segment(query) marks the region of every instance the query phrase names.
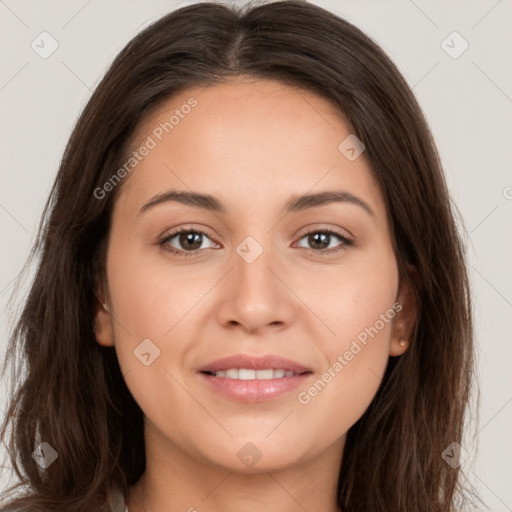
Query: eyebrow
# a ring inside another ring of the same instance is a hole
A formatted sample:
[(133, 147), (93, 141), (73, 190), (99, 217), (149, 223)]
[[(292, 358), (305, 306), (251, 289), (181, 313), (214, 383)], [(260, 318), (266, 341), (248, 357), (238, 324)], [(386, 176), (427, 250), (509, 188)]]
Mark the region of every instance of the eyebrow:
[[(294, 195), (289, 198), (282, 210), (286, 213), (291, 213), (298, 212), (336, 202), (355, 204), (365, 210), (370, 215), (375, 217), (375, 213), (367, 202), (350, 193), (340, 190), (334, 191), (326, 191), (301, 195)], [(194, 192), (182, 191), (172, 189), (161, 194), (155, 196), (142, 206), (139, 213), (144, 212), (157, 205), (168, 202), (178, 202), (192, 207), (220, 213), (227, 213), (227, 208), (221, 201), (212, 195)]]

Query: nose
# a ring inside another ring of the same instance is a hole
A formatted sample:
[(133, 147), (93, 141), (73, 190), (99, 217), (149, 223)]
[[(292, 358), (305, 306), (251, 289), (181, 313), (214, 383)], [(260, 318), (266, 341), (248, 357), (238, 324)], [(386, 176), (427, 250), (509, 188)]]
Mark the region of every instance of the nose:
[(238, 248), (232, 259), (232, 269), (226, 277), (221, 293), (221, 302), (218, 312), (218, 321), (225, 327), (239, 326), (249, 333), (256, 333), (262, 330), (275, 329), (280, 330), (290, 326), (298, 312), (300, 303), (289, 287), (288, 281), (292, 280), (291, 274), (283, 263), (269, 247), (259, 249), (250, 239), (246, 245), (242, 243)]

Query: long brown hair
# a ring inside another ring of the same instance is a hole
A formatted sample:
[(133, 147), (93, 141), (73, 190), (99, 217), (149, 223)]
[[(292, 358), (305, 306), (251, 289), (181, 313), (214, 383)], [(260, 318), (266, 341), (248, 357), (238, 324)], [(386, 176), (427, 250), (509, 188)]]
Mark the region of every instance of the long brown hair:
[[(365, 156), (384, 195), (394, 236), (395, 251), (402, 278), (410, 278), (420, 310), (408, 351), (401, 357), (390, 358), (381, 386), (367, 411), (348, 432), (338, 485), (338, 502), (343, 511), (459, 511), (467, 501), (461, 470), (446, 463), (441, 454), (453, 441), (461, 444), (472, 386), (474, 359), (471, 303), (462, 236), (458, 232), (456, 209), (451, 203), (437, 151), (423, 113), (403, 77), (381, 48), (355, 26), (320, 7), (298, 0), (233, 7), (212, 3), (199, 3), (171, 12), (142, 31), (120, 52), (85, 107), (71, 135), (46, 207), (29, 260), (39, 256), (38, 266), (22, 312), (11, 333), (7, 359), (12, 361), (15, 385), (1, 433), (20, 483), (3, 494), (10, 499), (0, 511), (107, 511), (116, 489), (125, 494), (145, 470), (143, 414), (125, 384), (113, 347), (100, 347), (93, 333), (96, 279), (102, 272), (113, 204), (123, 183), (100, 199), (95, 194), (125, 162), (139, 124), (165, 99), (192, 86), (205, 85), (241, 75), (270, 79), (317, 93), (331, 102), (345, 117), (353, 132), (366, 145)], [(42, 471), (32, 455), (39, 442), (46, 442), (58, 452), (58, 461)], [(23, 489), (16, 498), (9, 493)]]

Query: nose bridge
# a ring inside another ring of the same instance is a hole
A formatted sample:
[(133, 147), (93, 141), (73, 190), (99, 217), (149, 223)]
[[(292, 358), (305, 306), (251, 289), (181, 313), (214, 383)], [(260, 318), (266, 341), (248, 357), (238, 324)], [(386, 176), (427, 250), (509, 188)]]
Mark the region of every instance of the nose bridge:
[[(237, 254), (247, 265), (251, 265), (259, 259), (265, 260), (267, 257), (261, 258), (264, 253), (268, 253), (270, 249), (268, 239), (267, 237), (264, 243), (261, 236), (259, 237), (260, 241), (252, 236), (248, 236), (239, 243), (235, 250)], [(265, 248), (262, 244), (265, 243)]]
[(235, 251), (236, 255), (234, 259), (235, 267), (235, 278), (237, 281), (237, 287), (250, 287), (251, 289), (268, 288), (275, 288), (271, 281), (275, 278), (269, 268), (278, 266), (275, 260), (275, 252), (271, 246), (271, 237), (266, 237), (263, 242), (263, 236), (258, 236), (259, 240), (252, 236), (248, 236), (236, 246)]
[(271, 247), (269, 237), (265, 246), (253, 236), (247, 236), (235, 248), (230, 283), (223, 298), (220, 310), (220, 321), (225, 324), (230, 323), (242, 324), (247, 329), (252, 331), (270, 324), (283, 323), (290, 323), (294, 307), (291, 302), (293, 299), (281, 281), (275, 274), (282, 273), (277, 269), (282, 268), (276, 258), (277, 252)]

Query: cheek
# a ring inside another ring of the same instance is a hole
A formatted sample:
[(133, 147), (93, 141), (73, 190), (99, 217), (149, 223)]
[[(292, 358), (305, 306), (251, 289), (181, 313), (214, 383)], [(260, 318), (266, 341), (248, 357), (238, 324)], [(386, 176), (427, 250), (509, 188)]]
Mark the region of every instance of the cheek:
[[(338, 315), (331, 317), (336, 336), (323, 337), (319, 348), (325, 356), (324, 364), (313, 382), (298, 392), (297, 401), (303, 409), (301, 416), (306, 424), (308, 420), (316, 434), (326, 439), (334, 439), (346, 432), (359, 420), (370, 404), (379, 388), (389, 359), (389, 342), (395, 311), (392, 306), (394, 301), (386, 294), (382, 294), (377, 301), (374, 293), (371, 308), (368, 301), (365, 308), (361, 308), (355, 301), (346, 300), (339, 303)], [(310, 422), (312, 418), (317, 418), (317, 421)]]
[(125, 328), (117, 333), (124, 338), (128, 330), (135, 339), (153, 338), (157, 340), (165, 340), (175, 325), (198, 301), (211, 285), (211, 279), (191, 279), (192, 271), (177, 267), (172, 267), (163, 255), (156, 257), (160, 247), (142, 248), (126, 239), (119, 236), (119, 240), (113, 239), (108, 261), (109, 281), (110, 292), (115, 301), (116, 317), (122, 320)]
[(303, 408), (303, 417), (309, 419), (316, 418), (322, 420), (313, 422), (312, 426), (317, 432), (318, 436), (334, 439), (347, 432), (361, 417), (368, 408), (379, 388), (388, 360), (388, 354), (384, 343), (376, 337), (366, 346), (360, 345), (353, 345), (348, 351), (340, 351), (329, 365), (308, 388), (301, 391), (298, 400)]
[(115, 306), (113, 313), (116, 354), (127, 385), (135, 399), (146, 412), (150, 411), (154, 414), (176, 401), (180, 395), (180, 388), (175, 379), (181, 380), (180, 368), (190, 351), (194, 350), (193, 331), (197, 324), (194, 320), (202, 309), (201, 298), (205, 296), (211, 287), (212, 275), (206, 273), (199, 275), (181, 267), (173, 267), (163, 258), (148, 257), (149, 251), (141, 251), (140, 247), (130, 247), (130, 241), (113, 238), (107, 261), (110, 294)]
[[(355, 253), (346, 264), (326, 267), (296, 276), (297, 295), (301, 297), (314, 315), (329, 327), (329, 335), (324, 338), (327, 343), (327, 352), (331, 355), (337, 351), (348, 349), (348, 343), (366, 329), (372, 327), (377, 321), (380, 339), (389, 337), (391, 322), (397, 312), (390, 310), (396, 299), (398, 288), (398, 271), (395, 258), (391, 250), (382, 249), (368, 254)], [(384, 323), (380, 322), (381, 316), (385, 314)]]
[[(393, 322), (399, 307), (395, 301), (398, 284), (398, 272), (394, 256), (359, 267), (336, 268), (322, 286), (310, 286), (306, 301), (310, 305), (315, 304), (314, 312), (332, 331), (329, 335), (318, 338), (318, 347), (324, 356), (323, 365), (317, 380), (306, 388), (299, 391), (298, 400), (306, 409), (305, 413), (320, 416), (328, 412), (333, 428), (336, 432), (348, 430), (361, 416), (370, 404), (380, 385), (389, 359), (389, 344)], [(301, 296), (306, 298), (306, 287)]]

